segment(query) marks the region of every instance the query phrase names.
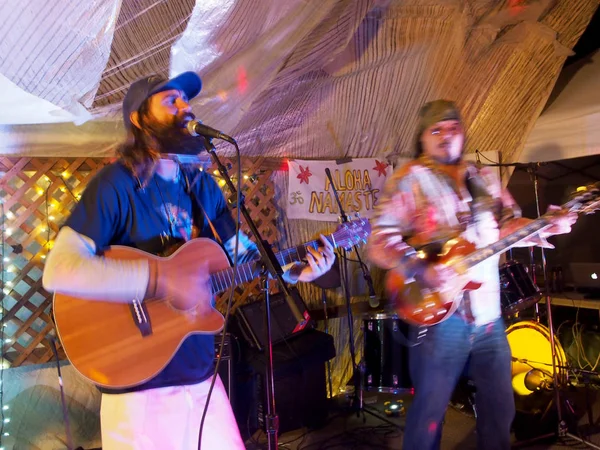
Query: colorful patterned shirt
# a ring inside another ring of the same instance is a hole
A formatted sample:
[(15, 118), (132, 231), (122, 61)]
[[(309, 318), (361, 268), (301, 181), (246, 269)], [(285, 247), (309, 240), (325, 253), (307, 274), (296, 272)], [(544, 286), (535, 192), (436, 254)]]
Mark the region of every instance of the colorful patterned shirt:
[[(413, 277), (423, 266), (423, 260), (415, 256), (418, 250), (436, 254), (448, 240), (458, 237), (465, 238), (480, 248), (497, 241), (500, 236), (500, 226), (508, 219), (520, 216), (520, 210), (508, 192), (502, 189), (499, 179), (489, 167), (479, 168), (474, 163), (462, 162), (460, 166), (441, 166), (425, 156), (421, 157), (398, 168), (387, 183), (379, 200), (372, 223), (373, 230), (368, 247), (369, 259), (383, 269), (398, 270), (407, 278)], [(470, 269), (468, 273), (471, 280), (483, 283), (479, 289), (470, 293), (470, 308), (476, 324), (481, 325), (491, 322), (500, 317), (499, 256), (494, 256)]]

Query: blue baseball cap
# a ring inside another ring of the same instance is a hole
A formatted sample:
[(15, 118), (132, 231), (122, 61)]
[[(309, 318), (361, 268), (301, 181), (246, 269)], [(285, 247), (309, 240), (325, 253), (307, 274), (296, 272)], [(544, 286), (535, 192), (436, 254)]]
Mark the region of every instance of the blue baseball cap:
[(123, 118), (125, 126), (128, 130), (132, 128), (132, 124), (130, 118), (131, 113), (139, 110), (144, 101), (153, 95), (165, 91), (174, 89), (184, 92), (189, 100), (193, 98), (199, 94), (202, 88), (202, 82), (199, 76), (194, 72), (189, 71), (181, 74), (171, 79), (167, 79), (159, 75), (152, 75), (135, 81), (130, 87), (122, 103)]

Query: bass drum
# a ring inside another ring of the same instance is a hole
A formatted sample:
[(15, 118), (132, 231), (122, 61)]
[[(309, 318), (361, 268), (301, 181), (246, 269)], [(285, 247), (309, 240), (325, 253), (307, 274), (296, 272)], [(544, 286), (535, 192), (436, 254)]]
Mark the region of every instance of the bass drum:
[[(507, 328), (506, 332), (513, 359), (512, 366), (513, 388), (516, 394), (524, 397), (534, 393), (536, 386), (541, 387), (551, 382), (553, 373), (550, 333), (547, 327), (535, 321), (522, 321), (514, 324)], [(564, 368), (567, 362), (565, 353), (555, 334), (554, 338), (557, 357), (556, 361), (557, 369), (558, 380), (561, 385), (567, 380), (567, 374)]]

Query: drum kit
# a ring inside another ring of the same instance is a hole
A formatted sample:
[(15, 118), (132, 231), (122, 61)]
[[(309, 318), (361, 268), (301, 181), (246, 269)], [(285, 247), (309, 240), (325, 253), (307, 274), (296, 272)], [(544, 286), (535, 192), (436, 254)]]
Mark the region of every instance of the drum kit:
[[(536, 305), (543, 294), (532, 279), (524, 265), (515, 261), (509, 261), (499, 267), (501, 290), (501, 307), (507, 327), (506, 332), (512, 356), (513, 391), (517, 397), (529, 396), (539, 389), (548, 388), (552, 385), (552, 353), (549, 329), (537, 320), (525, 320), (520, 317), (522, 313)], [(408, 351), (410, 346), (418, 345), (418, 339), (411, 327), (401, 320), (396, 314), (378, 311), (363, 316), (363, 335), (364, 351), (362, 363), (363, 369), (363, 388), (367, 391), (396, 394), (408, 393), (413, 391), (409, 373)], [(566, 366), (567, 362), (564, 349), (554, 335), (558, 378), (560, 382), (567, 382)]]

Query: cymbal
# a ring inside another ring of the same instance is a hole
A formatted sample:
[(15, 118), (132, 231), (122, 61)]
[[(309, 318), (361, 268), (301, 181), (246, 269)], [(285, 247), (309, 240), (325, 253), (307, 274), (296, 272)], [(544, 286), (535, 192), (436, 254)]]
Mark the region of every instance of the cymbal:
[[(380, 314), (390, 315), (395, 314), (392, 303), (388, 298), (380, 298), (378, 307), (376, 308), (371, 307), (368, 300), (363, 300), (351, 302), (351, 310), (353, 315), (357, 317), (362, 317)], [(347, 317), (347, 309), (345, 304), (340, 305), (327, 306), (327, 318), (330, 319), (343, 317)], [(309, 310), (310, 317), (316, 320), (325, 320), (325, 313), (323, 308), (314, 308)]]

